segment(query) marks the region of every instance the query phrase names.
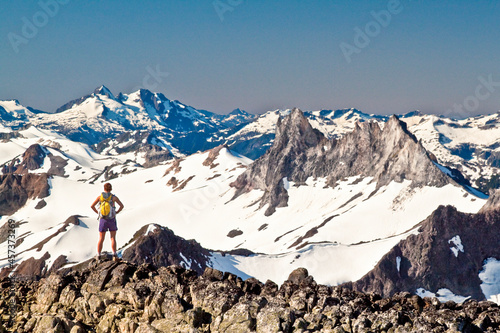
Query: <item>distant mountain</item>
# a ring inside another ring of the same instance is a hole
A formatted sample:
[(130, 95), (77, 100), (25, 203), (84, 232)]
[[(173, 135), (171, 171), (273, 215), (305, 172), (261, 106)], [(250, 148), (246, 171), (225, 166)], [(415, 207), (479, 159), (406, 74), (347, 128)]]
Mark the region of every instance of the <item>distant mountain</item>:
[(206, 142), (217, 132), (250, 120), (252, 116), (242, 111), (232, 113), (226, 116), (217, 115), (210, 112), (193, 108), (178, 101), (172, 101), (168, 99), (161, 93), (153, 93), (148, 90), (142, 89), (131, 94), (120, 94), (117, 99), (107, 87), (101, 86), (92, 93), (76, 100), (70, 102), (59, 108), (55, 114), (46, 114), (35, 116), (31, 121), (35, 126), (55, 130), (73, 140), (93, 145), (100, 144), (100, 151), (104, 150), (102, 141), (113, 139), (127, 131), (135, 131), (148, 132), (150, 143), (164, 149), (168, 149), (173, 154), (178, 156), (214, 147), (217, 143)]

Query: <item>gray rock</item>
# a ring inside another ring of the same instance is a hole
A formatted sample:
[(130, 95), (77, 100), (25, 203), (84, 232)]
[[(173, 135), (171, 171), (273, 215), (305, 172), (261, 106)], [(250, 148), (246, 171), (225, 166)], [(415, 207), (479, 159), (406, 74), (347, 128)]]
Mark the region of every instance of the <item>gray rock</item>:
[(357, 123), (353, 132), (347, 134), (341, 138), (329, 140), (317, 130), (312, 128), (307, 119), (299, 109), (293, 109), (287, 117), (278, 120), (275, 139), (273, 145), (265, 154), (255, 161), (230, 185), (237, 189), (234, 198), (253, 189), (260, 189), (265, 191), (259, 207), (269, 204), (265, 214), (272, 215), (276, 208), (287, 206), (288, 195), (283, 183), (284, 177), (298, 185), (304, 184), (309, 177), (326, 178), (329, 185), (333, 186), (340, 180), (353, 176), (374, 177), (378, 188), (393, 181), (411, 180), (413, 186), (443, 186), (455, 182), (438, 169), (425, 149), (407, 129), (406, 124), (393, 115), (386, 123), (382, 130), (376, 122)]
[[(305, 270), (299, 269), (291, 273), (289, 278), (277, 291), (277, 286), (269, 280), (265, 285), (254, 279), (246, 282), (230, 274), (213, 270), (207, 271), (206, 276), (195, 276), (193, 272), (178, 266), (165, 267), (158, 269), (150, 265), (136, 266), (125, 261), (115, 266), (100, 264), (76, 274), (69, 274), (64, 277), (53, 275), (38, 282), (25, 282), (19, 290), (19, 299), (22, 305), (13, 326), (4, 327), (7, 331), (28, 332), (153, 332), (378, 332), (492, 332), (500, 330), (500, 308), (496, 303), (470, 300), (462, 304), (451, 302), (442, 305), (436, 298), (421, 298), (407, 292), (397, 293), (390, 298), (382, 298), (376, 294), (366, 294), (341, 287), (330, 287), (316, 284)], [(9, 294), (9, 282), (5, 279), (0, 281), (2, 300)], [(0, 313), (6, 314), (8, 302), (0, 301)], [(119, 279), (119, 274), (128, 275), (126, 279)]]

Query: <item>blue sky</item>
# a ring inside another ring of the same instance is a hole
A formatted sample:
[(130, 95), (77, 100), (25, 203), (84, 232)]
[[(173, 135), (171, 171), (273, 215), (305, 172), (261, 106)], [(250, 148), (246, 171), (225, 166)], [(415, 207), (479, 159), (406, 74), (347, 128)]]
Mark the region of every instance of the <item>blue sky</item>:
[(472, 1), (458, 0), (442, 1), (392, 0), (386, 1), (214, 0), (111, 1), (43, 0), (39, 1), (2, 1), (0, 33), (0, 99), (19, 99), (22, 104), (49, 111), (104, 84), (114, 93), (128, 93), (139, 87), (146, 87), (193, 106), (219, 113), (226, 113), (237, 107), (256, 113), (278, 108), (298, 107), (304, 110), (333, 109), (354, 107), (370, 113), (386, 114), (403, 113), (417, 109), (425, 112), (443, 114), (460, 112), (460, 116), (497, 112), (500, 108), (500, 5), (498, 1)]

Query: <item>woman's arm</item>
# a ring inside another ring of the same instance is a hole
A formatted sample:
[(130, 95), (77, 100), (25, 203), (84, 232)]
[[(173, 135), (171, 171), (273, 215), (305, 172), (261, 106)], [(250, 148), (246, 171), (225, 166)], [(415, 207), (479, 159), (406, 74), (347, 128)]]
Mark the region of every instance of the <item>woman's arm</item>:
[(93, 211), (94, 210), (95, 213), (99, 214), (98, 210), (96, 208), (97, 203), (100, 201), (100, 196), (92, 203), (91, 207)]
[(116, 215), (117, 214), (123, 210), (124, 206), (121, 201), (120, 201), (118, 197), (114, 196), (114, 201), (119, 205), (119, 209), (116, 211)]

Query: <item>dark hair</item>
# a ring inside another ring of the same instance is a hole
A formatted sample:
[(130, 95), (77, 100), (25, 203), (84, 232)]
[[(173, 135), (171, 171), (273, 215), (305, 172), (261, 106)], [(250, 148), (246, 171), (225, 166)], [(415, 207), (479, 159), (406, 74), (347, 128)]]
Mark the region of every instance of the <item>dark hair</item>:
[(112, 185), (109, 183), (105, 183), (104, 185), (104, 189), (106, 192), (110, 192), (112, 189)]

